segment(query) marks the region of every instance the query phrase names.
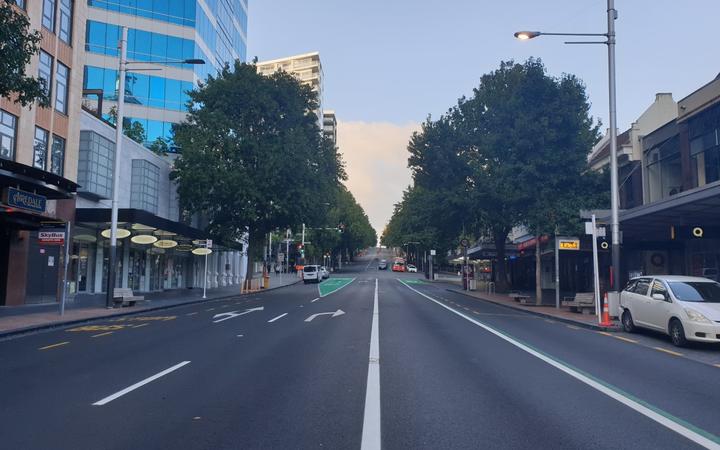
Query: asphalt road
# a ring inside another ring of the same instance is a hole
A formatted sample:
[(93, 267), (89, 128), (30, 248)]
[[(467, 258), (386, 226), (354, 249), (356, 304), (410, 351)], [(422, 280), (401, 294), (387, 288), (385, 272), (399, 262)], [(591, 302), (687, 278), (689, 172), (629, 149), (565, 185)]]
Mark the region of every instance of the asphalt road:
[(449, 292), (441, 285), (422, 282), (417, 275), (378, 271), (371, 255), (336, 275), (320, 291), (317, 285), (296, 285), (253, 296), (189, 306), (30, 335), (0, 343), (0, 449), (215, 449), (294, 448), (369, 449), (381, 441), (384, 449), (541, 448), (720, 448), (720, 368), (615, 337), (554, 322)]

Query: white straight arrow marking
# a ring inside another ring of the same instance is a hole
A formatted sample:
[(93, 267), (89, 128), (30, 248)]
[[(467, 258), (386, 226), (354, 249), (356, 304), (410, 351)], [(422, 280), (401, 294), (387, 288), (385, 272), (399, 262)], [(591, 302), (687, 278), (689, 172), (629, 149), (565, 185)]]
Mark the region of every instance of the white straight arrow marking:
[(314, 319), (319, 316), (326, 315), (331, 315), (331, 319), (332, 318), (345, 314), (345, 312), (340, 309), (336, 310), (338, 311), (332, 312), (318, 313), (310, 316), (304, 320), (306, 321), (304, 322), (310, 322)]
[(264, 307), (256, 307), (258, 308), (253, 308), (243, 311), (244, 312), (234, 311), (213, 315), (213, 319), (218, 319), (213, 321), (213, 323), (218, 323), (230, 319), (247, 314), (252, 312), (264, 310)]

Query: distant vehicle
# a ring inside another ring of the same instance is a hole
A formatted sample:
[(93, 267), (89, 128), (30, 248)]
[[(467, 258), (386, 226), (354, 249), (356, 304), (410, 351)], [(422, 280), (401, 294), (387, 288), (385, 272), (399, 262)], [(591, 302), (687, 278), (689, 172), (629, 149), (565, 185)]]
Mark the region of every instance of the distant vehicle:
[(327, 279), (329, 278), (330, 274), (329, 270), (324, 266), (321, 266), (320, 269), (322, 277), (322, 279)]
[(392, 267), (392, 271), (395, 272), (405, 272), (406, 270), (405, 263), (404, 259), (400, 258), (396, 258), (393, 263)]
[(407, 272), (412, 273), (417, 273), (417, 268), (415, 265), (409, 264), (407, 266)]
[(383, 259), (383, 260), (380, 261), (378, 265), (378, 270), (387, 270), (387, 261)]
[(631, 279), (627, 286), (620, 294), (621, 319), (625, 332), (633, 332), (637, 326), (667, 333), (675, 346), (684, 346), (688, 340), (695, 341), (720, 343), (720, 283), (706, 278), (705, 277), (669, 276), (648, 276)]
[(322, 274), (320, 266), (316, 265), (307, 265), (303, 267), (303, 280), (305, 284), (306, 284), (312, 281), (319, 283), (322, 281)]

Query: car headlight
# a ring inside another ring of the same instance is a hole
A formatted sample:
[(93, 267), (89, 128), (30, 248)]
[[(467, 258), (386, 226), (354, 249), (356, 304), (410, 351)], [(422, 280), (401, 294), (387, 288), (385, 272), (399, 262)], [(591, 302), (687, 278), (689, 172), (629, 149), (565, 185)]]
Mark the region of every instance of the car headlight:
[(689, 308), (685, 308), (685, 311), (690, 321), (702, 323), (712, 323), (711, 321), (699, 312), (695, 310)]

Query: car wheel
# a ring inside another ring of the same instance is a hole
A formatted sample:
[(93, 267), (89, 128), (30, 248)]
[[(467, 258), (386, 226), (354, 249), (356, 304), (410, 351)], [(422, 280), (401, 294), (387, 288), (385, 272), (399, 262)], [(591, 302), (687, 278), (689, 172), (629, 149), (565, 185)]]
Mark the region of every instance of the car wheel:
[(687, 344), (687, 340), (685, 336), (684, 329), (681, 322), (677, 319), (673, 319), (670, 324), (669, 331), (672, 342), (675, 346), (682, 347)]
[(622, 315), (622, 323), (624, 331), (628, 333), (633, 333), (635, 330), (635, 326), (633, 321), (632, 316), (629, 310), (625, 310), (623, 314)]

